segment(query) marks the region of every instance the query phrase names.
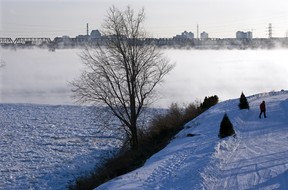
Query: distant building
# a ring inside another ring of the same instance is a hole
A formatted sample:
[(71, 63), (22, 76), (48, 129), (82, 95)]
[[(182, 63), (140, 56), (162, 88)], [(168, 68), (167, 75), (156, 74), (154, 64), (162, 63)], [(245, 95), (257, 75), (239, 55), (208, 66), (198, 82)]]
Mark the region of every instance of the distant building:
[(184, 31), (184, 33), (183, 31), (181, 35), (177, 35), (174, 37), (172, 38), (177, 39), (193, 39), (194, 38), (194, 34), (191, 32)]
[(101, 32), (100, 34), (99, 30), (92, 30), (90, 34), (90, 38), (94, 39), (95, 38), (101, 38)]
[(249, 32), (237, 31), (236, 34), (236, 39), (252, 39), (253, 38), (252, 33), (253, 32), (247, 31)]
[(201, 33), (200, 36), (201, 39), (208, 39), (209, 37), (208, 33), (206, 33), (205, 31)]
[(59, 45), (65, 45), (63, 46), (69, 45), (67, 46), (72, 45), (73, 41), (72, 43), (72, 38), (71, 38), (68, 36), (61, 36), (63, 37), (58, 37), (54, 38), (54, 43), (58, 44)]
[(88, 39), (89, 36), (85, 35), (78, 35), (74, 38), (79, 39)]
[(242, 39), (246, 38), (246, 33), (242, 31), (237, 31), (236, 34), (236, 39)]
[(247, 38), (250, 39), (254, 38), (253, 37), (252, 32), (249, 31), (245, 34), (247, 34)]

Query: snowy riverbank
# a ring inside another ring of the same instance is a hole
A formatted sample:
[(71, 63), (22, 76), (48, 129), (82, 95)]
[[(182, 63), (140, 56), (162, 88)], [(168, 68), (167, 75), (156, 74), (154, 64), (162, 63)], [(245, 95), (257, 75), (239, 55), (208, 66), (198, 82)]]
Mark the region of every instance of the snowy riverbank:
[[(144, 189), (156, 189), (160, 190), (173, 189), (189, 190), (202, 189), (212, 190), (235, 189), (277, 189), (284, 190), (288, 188), (288, 114), (288, 91), (274, 92), (255, 95), (248, 98), (250, 105), (250, 110), (238, 110), (239, 99), (230, 100), (222, 102), (211, 108), (206, 112), (187, 124), (185, 129), (181, 131), (171, 143), (164, 149), (150, 158), (143, 167), (125, 175), (119, 177), (97, 188), (97, 190)], [(221, 120), (225, 112), (227, 113), (237, 133), (237, 138), (230, 137), (221, 140), (217, 137)], [(263, 99), (266, 101), (268, 118), (259, 119), (259, 105)], [(188, 137), (187, 134), (196, 134), (192, 137)]]

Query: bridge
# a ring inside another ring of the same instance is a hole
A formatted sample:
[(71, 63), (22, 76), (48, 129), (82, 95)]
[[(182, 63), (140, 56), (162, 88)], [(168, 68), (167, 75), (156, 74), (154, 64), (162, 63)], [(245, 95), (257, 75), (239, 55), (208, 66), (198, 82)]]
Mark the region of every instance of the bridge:
[(47, 44), (51, 42), (51, 39), (49, 38), (17, 38), (14, 40), (14, 44), (24, 44), (28, 45), (26, 44), (36, 45)]
[(52, 42), (50, 38), (16, 38), (14, 41), (10, 38), (0, 38), (0, 45), (10, 45), (14, 44), (19, 45), (35, 45), (48, 44)]
[(14, 44), (13, 40), (10, 38), (0, 38), (0, 44)]

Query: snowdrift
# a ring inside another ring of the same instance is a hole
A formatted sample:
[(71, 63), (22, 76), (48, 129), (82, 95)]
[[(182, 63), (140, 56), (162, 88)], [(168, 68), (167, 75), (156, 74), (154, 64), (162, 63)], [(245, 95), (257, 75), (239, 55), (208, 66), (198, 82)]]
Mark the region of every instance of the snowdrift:
[[(288, 91), (264, 93), (248, 97), (250, 106), (250, 110), (239, 110), (238, 105), (240, 99), (229, 100), (222, 102), (211, 108), (206, 112), (190, 122), (186, 124), (185, 129), (180, 132), (171, 142), (167, 147), (153, 156), (146, 162), (144, 166), (132, 172), (112, 180), (95, 189), (98, 190), (143, 189), (179, 189), (183, 190), (200, 189), (214, 190), (233, 189), (288, 189)], [(218, 137), (220, 123), (225, 112), (227, 114), (235, 129), (237, 136), (220, 139)], [(259, 119), (259, 104), (264, 100), (266, 101), (267, 113), (267, 118)]]

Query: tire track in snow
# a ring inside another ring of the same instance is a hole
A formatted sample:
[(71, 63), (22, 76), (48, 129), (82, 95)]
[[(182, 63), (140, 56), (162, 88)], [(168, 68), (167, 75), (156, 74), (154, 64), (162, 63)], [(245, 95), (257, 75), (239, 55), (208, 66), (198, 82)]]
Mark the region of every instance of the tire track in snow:
[[(283, 135), (287, 129), (282, 127), (283, 123), (287, 122), (287, 111), (286, 113), (282, 111), (280, 106), (286, 106), (286, 102), (279, 104), (278, 99), (267, 96), (266, 98), (269, 106), (274, 109), (269, 109), (268, 119), (258, 119), (258, 106), (260, 101), (258, 98), (250, 100), (251, 109), (247, 113), (243, 112), (239, 115), (240, 117), (234, 116), (233, 122), (239, 130), (237, 133), (238, 142), (235, 142), (233, 148), (233, 141), (228, 141), (230, 138), (222, 140), (215, 148), (215, 152), (206, 168), (202, 174), (203, 182), (203, 189), (211, 190), (216, 189), (243, 189), (261, 187), (267, 187), (278, 186), (266, 180), (273, 178), (278, 179), (277, 183), (281, 185), (286, 184), (283, 182), (279, 182), (281, 172), (285, 171), (287, 167), (285, 164), (287, 163), (287, 147), (283, 147), (283, 141), (287, 141), (287, 136)], [(279, 158), (274, 158), (277, 154)]]
[[(224, 140), (218, 144), (218, 148), (216, 153), (218, 156), (218, 168), (217, 168), (219, 175), (216, 184), (213, 189), (228, 189), (232, 187), (236, 189), (242, 188), (240, 183), (239, 185), (239, 177), (243, 171), (248, 169), (246, 165), (242, 162), (237, 161), (241, 156), (243, 160), (248, 159), (242, 156), (243, 151), (245, 152), (250, 151), (254, 153), (258, 151), (254, 148), (259, 146), (253, 146), (257, 144), (255, 144), (251, 147), (247, 146), (245, 138), (242, 135), (243, 126), (246, 126), (248, 121), (251, 125), (255, 125), (254, 116), (251, 112), (252, 110), (249, 112), (241, 114), (245, 118), (239, 117), (234, 118), (234, 125), (241, 130), (237, 132), (237, 138), (233, 141), (230, 137), (229, 141)], [(257, 172), (251, 176), (251, 174), (247, 180), (248, 184), (251, 180), (255, 182), (260, 180), (261, 175)], [(253, 98), (249, 100), (250, 104), (255, 104), (255, 100)], [(255, 165), (255, 170), (257, 171), (257, 165)], [(220, 183), (222, 180), (222, 184)]]
[(215, 149), (215, 153), (212, 155), (210, 163), (209, 163), (201, 174), (201, 175), (203, 179), (203, 189), (211, 190), (216, 189), (225, 189), (230, 186), (231, 188), (231, 183), (235, 185), (232, 186), (238, 187), (238, 183), (237, 176), (233, 176), (233, 178), (230, 178), (222, 183), (218, 183), (221, 181), (225, 178), (224, 173), (227, 167), (227, 166), (236, 155), (236, 158), (238, 153), (239, 155), (239, 149), (241, 149), (240, 145), (241, 143), (241, 139), (238, 134), (238, 137), (234, 138), (229, 138), (221, 140), (216, 146)]
[[(143, 189), (167, 189), (166, 185), (164, 185), (168, 182), (172, 183), (171, 182), (171, 178), (172, 179), (177, 176), (176, 175), (181, 166), (185, 161), (190, 153), (189, 152), (188, 150), (183, 150), (179, 151), (175, 154), (170, 155), (157, 166), (149, 177), (144, 181), (143, 185)], [(158, 182), (162, 181), (161, 182), (161, 183)]]

